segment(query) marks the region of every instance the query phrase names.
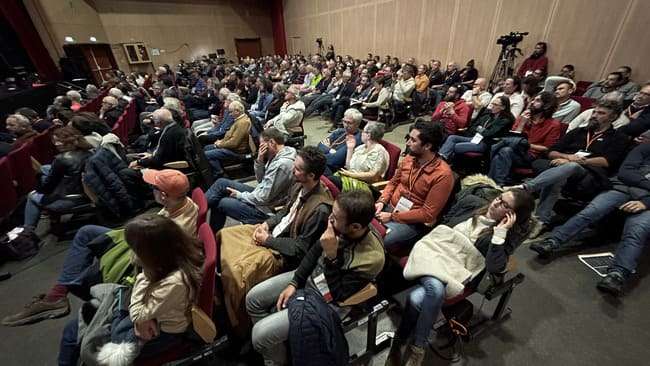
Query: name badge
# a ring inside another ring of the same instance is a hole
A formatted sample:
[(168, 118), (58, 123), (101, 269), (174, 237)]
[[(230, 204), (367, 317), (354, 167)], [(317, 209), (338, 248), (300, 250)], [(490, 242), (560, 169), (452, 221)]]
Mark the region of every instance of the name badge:
[(473, 138), (472, 138), (470, 142), (473, 144), (479, 144), (483, 140), (483, 136), (479, 133), (476, 133)]
[(332, 301), (333, 299), (332, 295), (326, 280), (324, 273), (319, 273), (318, 275), (314, 277), (314, 282), (317, 288), (323, 297), (324, 300), (328, 303)]
[(331, 154), (335, 154), (337, 151), (336, 150), (332, 148), (333, 149), (330, 149), (329, 153)]
[(587, 151), (581, 150), (577, 152), (574, 155), (585, 158), (590, 156), (591, 154), (592, 153)]
[(407, 211), (411, 209), (413, 205), (413, 202), (406, 198), (402, 196), (399, 200), (394, 209), (394, 212), (402, 212)]
[(650, 173), (649, 173), (644, 176), (646, 179), (650, 179)]

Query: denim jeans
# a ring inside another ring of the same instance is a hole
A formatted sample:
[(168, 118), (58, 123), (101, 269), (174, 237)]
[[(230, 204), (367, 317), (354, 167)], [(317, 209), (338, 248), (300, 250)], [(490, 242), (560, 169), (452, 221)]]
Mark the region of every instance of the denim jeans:
[(287, 364), (287, 348), (284, 343), (288, 340), (289, 330), (289, 323), (288, 310), (284, 309), (278, 312), (276, 306), (279, 295), (288, 285), (292, 279), (295, 271), (291, 271), (270, 278), (258, 284), (251, 289), (246, 296), (246, 309), (254, 325), (252, 332), (252, 342), (254, 349), (264, 357), (266, 365), (283, 365)]
[[(638, 259), (641, 254), (650, 234), (650, 211), (646, 210), (635, 214), (631, 214), (626, 218), (622, 236), (616, 251), (612, 270), (616, 270), (626, 277), (636, 270)], [(562, 245), (574, 237), (589, 225), (596, 223), (625, 203), (632, 200), (628, 194), (612, 190), (600, 194), (595, 198), (581, 211), (561, 226), (554, 229), (551, 237)]]
[[(405, 224), (392, 221), (386, 223), (387, 233), (383, 240), (385, 248), (389, 251), (397, 250), (408, 247), (409, 248), (413, 246), (417, 240), (418, 240), (427, 233), (428, 229), (424, 224)], [(385, 205), (383, 212), (392, 212), (394, 208), (390, 205)]]
[[(34, 191), (33, 191), (28, 194), (26, 201), (24, 213), (24, 225), (35, 227), (38, 223), (40, 216), (44, 194)], [(65, 199), (61, 199), (50, 203), (45, 207), (55, 210), (63, 210), (74, 207), (77, 204), (73, 201)]]
[(439, 154), (444, 157), (448, 161), (452, 161), (456, 153), (457, 154), (462, 154), (470, 152), (483, 153), (487, 150), (487, 146), (485, 143), (481, 142), (477, 144), (471, 143), (472, 137), (468, 137), (456, 135), (450, 135), (446, 140), (440, 149)]
[(254, 206), (235, 198), (230, 197), (226, 188), (232, 188), (241, 192), (250, 192), (255, 189), (248, 185), (232, 180), (224, 178), (219, 178), (210, 188), (206, 193), (208, 204), (211, 209), (210, 222), (212, 229), (216, 232), (225, 226), (226, 216), (231, 217), (246, 224), (254, 224), (259, 223), (267, 219), (268, 215)]
[(85, 281), (97, 268), (92, 267), (95, 258), (100, 258), (107, 250), (107, 242), (98, 243), (92, 247), (88, 245), (95, 239), (111, 230), (105, 227), (94, 225), (85, 225), (78, 230), (73, 239), (70, 247), (67, 252), (59, 278), (57, 282), (71, 289), (83, 285), (94, 285), (95, 283), (90, 284)]
[(425, 347), (428, 342), (428, 338), (434, 323), (438, 316), (445, 298), (446, 286), (443, 282), (436, 278), (431, 276), (425, 276), (418, 279), (419, 285), (412, 288), (407, 296), (406, 308), (400, 324), (396, 333), (396, 337), (400, 340), (406, 340), (413, 332), (413, 344), (419, 347)]
[(536, 192), (540, 192), (539, 204), (536, 211), (536, 216), (542, 223), (546, 224), (550, 223), (553, 213), (553, 208), (560, 196), (562, 189), (569, 178), (578, 177), (587, 174), (587, 170), (579, 164), (574, 162), (570, 162), (559, 166), (552, 167), (540, 173), (537, 177), (526, 183), (526, 188), (531, 191)]
[(205, 155), (212, 168), (214, 176), (218, 177), (223, 175), (222, 160), (238, 161), (243, 159), (245, 157), (243, 155), (236, 153), (229, 149), (219, 148), (214, 145), (207, 145), (204, 149)]
[(507, 146), (503, 146), (496, 151), (493, 150), (488, 176), (494, 180), (498, 185), (503, 185), (508, 183), (511, 171), (513, 167), (529, 167), (533, 159), (531, 155), (523, 156), (518, 153), (511, 147)]

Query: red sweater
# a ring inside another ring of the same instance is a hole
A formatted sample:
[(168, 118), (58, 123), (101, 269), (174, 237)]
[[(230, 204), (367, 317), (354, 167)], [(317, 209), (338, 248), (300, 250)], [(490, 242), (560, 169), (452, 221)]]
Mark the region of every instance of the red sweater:
[(463, 99), (454, 102), (454, 108), (455, 114), (449, 115), (450, 116), (443, 115), (442, 110), (446, 101), (441, 101), (436, 108), (432, 116), (432, 121), (440, 121), (448, 134), (456, 134), (459, 129), (466, 128), (469, 121), (470, 109), (468, 105)]
[[(557, 120), (550, 118), (538, 124), (529, 123), (523, 128), (522, 133), (525, 133), (528, 137), (528, 141), (530, 144), (541, 145), (549, 148), (555, 144), (560, 138), (563, 132), (563, 128), (562, 123)], [(514, 123), (513, 130), (517, 130), (521, 122), (521, 118), (519, 116)], [(539, 157), (540, 153), (529, 148), (529, 154), (537, 158)]]
[(538, 69), (542, 71), (545, 76), (547, 73), (548, 60), (546, 56), (542, 56), (536, 59), (530, 57), (524, 60), (519, 69), (516, 76), (523, 77), (527, 71), (533, 72)]

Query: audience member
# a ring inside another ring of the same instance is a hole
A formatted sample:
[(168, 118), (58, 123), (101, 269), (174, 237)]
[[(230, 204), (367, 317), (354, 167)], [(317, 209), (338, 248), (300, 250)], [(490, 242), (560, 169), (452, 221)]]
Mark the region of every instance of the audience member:
[(105, 96), (102, 101), (102, 105), (99, 112), (99, 118), (103, 119), (111, 128), (113, 127), (123, 112), (123, 109), (119, 106), (118, 101), (115, 97), (111, 96)]
[(541, 172), (534, 178), (519, 187), (531, 192), (539, 192), (540, 198), (536, 213), (538, 221), (530, 236), (534, 238), (550, 227), (553, 214), (553, 208), (564, 188), (565, 193), (568, 189), (583, 198), (594, 196), (609, 185), (608, 177), (618, 166), (623, 159), (628, 145), (628, 136), (616, 132), (612, 127), (612, 122), (617, 119), (621, 112), (622, 108), (620, 104), (608, 101), (599, 103), (592, 115), (588, 127), (573, 130), (558, 141), (554, 146), (549, 149), (548, 159), (538, 159), (533, 164), (534, 171)]
[(12, 114), (7, 117), (5, 121), (7, 131), (11, 133), (14, 138), (11, 144), (11, 150), (16, 150), (24, 144), (32, 140), (37, 134), (32, 128), (30, 120), (26, 117), (20, 114)]
[(512, 132), (521, 136), (509, 136), (503, 138), (491, 147), (491, 158), (489, 176), (498, 184), (503, 186), (510, 181), (512, 168), (530, 168), (533, 161), (545, 155), (550, 147), (556, 144), (562, 134), (562, 126), (560, 122), (552, 118), (556, 105), (556, 99), (552, 93), (542, 92), (531, 101), (527, 110), (516, 119)]
[(464, 100), (460, 99), (460, 95), (461, 91), (460, 86), (452, 85), (447, 90), (443, 102), (439, 103), (432, 115), (432, 121), (441, 123), (448, 134), (456, 134), (459, 129), (465, 129), (469, 121), (469, 107)]
[(274, 127), (281, 132), (288, 136), (290, 136), (295, 129), (301, 124), (305, 110), (305, 106), (303, 102), (298, 99), (300, 91), (296, 86), (292, 86), (287, 89), (285, 96), (285, 102), (282, 106), (278, 115), (266, 122), (265, 128)]
[(31, 108), (24, 107), (16, 110), (15, 113), (25, 116), (29, 119), (32, 126), (32, 129), (39, 133), (44, 131), (51, 127), (52, 127), (52, 123), (46, 119), (40, 117), (37, 111)]
[(617, 71), (608, 74), (606, 79), (594, 83), (589, 86), (583, 95), (585, 97), (594, 99), (598, 99), (602, 98), (605, 94), (614, 91), (618, 91), (622, 93), (625, 99), (626, 95), (621, 91), (621, 88), (626, 82), (622, 73)]
[(575, 69), (574, 65), (570, 64), (568, 64), (563, 66), (558, 76), (566, 78), (573, 80), (575, 80)]
[[(440, 312), (445, 299), (457, 296), (467, 287), (476, 289), (484, 276), (501, 276), (506, 267), (508, 258), (526, 238), (534, 205), (534, 197), (519, 188), (501, 194), (472, 217), (452, 227), (442, 225), (438, 226), (416, 243), (409, 256), (404, 272), (405, 278), (419, 282), (409, 291), (404, 315), (396, 332), (386, 363), (391, 366), (397, 365), (422, 366), (431, 328)], [(412, 335), (412, 340), (405, 355), (402, 355), (402, 349)]]
[(548, 65), (548, 59), (545, 55), (547, 51), (547, 42), (538, 42), (535, 46), (533, 53), (527, 58), (523, 62), (520, 66), (517, 72), (517, 77), (522, 78), (531, 74), (536, 70), (541, 70), (543, 76), (547, 75)]
[[(587, 109), (574, 118), (569, 124), (567, 129), (567, 133), (577, 128), (586, 127), (589, 123), (591, 117), (595, 107)], [(599, 101), (603, 101), (610, 100), (623, 105), (624, 101), (623, 98), (623, 94), (618, 91), (612, 91), (602, 96)], [(618, 129), (630, 123), (630, 119), (626, 115), (625, 113), (621, 113), (621, 115), (612, 123), (613, 129)]]
[(391, 91), (388, 83), (390, 79), (387, 77), (383, 77), (377, 76), (373, 81), (373, 88), (367, 100), (362, 102), (360, 111), (362, 112), (363, 116), (376, 119), (378, 118), (380, 110), (387, 110), (389, 107), (389, 103), (391, 95)]
[(428, 231), (427, 225), (435, 224), (450, 196), (454, 185), (454, 178), (451, 169), (438, 155), (438, 150), (443, 139), (443, 129), (440, 125), (419, 121), (412, 127), (406, 144), (409, 155), (402, 159), (393, 177), (389, 182), (376, 204), (376, 214), (378, 218), (389, 230), (384, 239), (385, 247), (391, 249), (408, 248), (423, 235)]
[(287, 188), (293, 184), (292, 169), (296, 155), (296, 149), (284, 145), (286, 141), (286, 136), (276, 128), (271, 127), (261, 132), (260, 145), (254, 164), (255, 175), (258, 183), (255, 187), (225, 178), (218, 178), (206, 193), (206, 197), (209, 205), (212, 209), (211, 220), (211, 226), (215, 232), (219, 231), (225, 224), (227, 216), (247, 224), (256, 224), (267, 219), (273, 208), (286, 202)]
[(499, 96), (504, 95), (509, 97), (510, 101), (510, 109), (512, 114), (516, 118), (520, 115), (523, 110), (525, 106), (524, 98), (521, 94), (521, 82), (519, 78), (515, 76), (506, 78), (503, 84), (503, 91), (497, 93), (493, 95), (493, 100)]
[(171, 111), (165, 108), (161, 108), (153, 112), (152, 117), (155, 127), (161, 129), (161, 131), (157, 146), (152, 153), (143, 153), (140, 158), (131, 162), (129, 167), (134, 169), (149, 168), (160, 169), (164, 168), (165, 164), (176, 161), (186, 161), (185, 144), (185, 131), (180, 125), (174, 122)]
[(616, 70), (622, 75), (622, 79), (618, 89), (624, 96), (624, 100), (631, 100), (634, 96), (640, 89), (639, 85), (631, 80), (632, 69), (628, 66), (621, 66)]
[(327, 156), (327, 164), (326, 175), (331, 175), (344, 166), (347, 152), (347, 147), (346, 142), (349, 136), (353, 136), (356, 142), (356, 146), (361, 145), (361, 133), (359, 129), (363, 116), (358, 110), (352, 108), (345, 111), (342, 121), (343, 127), (335, 130), (327, 137), (319, 143), (318, 148)]
[(514, 118), (510, 111), (509, 97), (502, 96), (493, 100), (487, 108), (483, 108), (477, 117), (471, 123), (468, 129), (461, 135), (452, 135), (447, 138), (440, 149), (439, 154), (448, 162), (453, 162), (455, 155), (471, 152), (480, 153), (486, 153), (495, 142), (495, 139), (502, 137), (509, 131), (514, 121)]
[(644, 143), (631, 151), (622, 164), (617, 176), (612, 179), (612, 185), (611, 189), (600, 194), (589, 203), (582, 211), (575, 215), (562, 225), (553, 230), (551, 236), (542, 241), (531, 244), (530, 249), (536, 251), (541, 257), (546, 257), (568, 247), (575, 248), (575, 244), (569, 245), (570, 241), (590, 226), (598, 223), (609, 214), (620, 210), (626, 216), (622, 235), (615, 254), (613, 263), (607, 268), (607, 276), (601, 279), (597, 284), (597, 288), (604, 292), (619, 296), (628, 281), (636, 271), (637, 264), (650, 233), (650, 182), (647, 177), (650, 164), (650, 144)]
[(254, 349), (262, 354), (267, 364), (284, 365), (288, 362), (285, 343), (289, 336), (289, 318), (287, 306), (290, 300), (297, 290), (304, 288), (322, 295), (324, 301), (334, 306), (356, 293), (377, 277), (384, 265), (385, 258), (380, 238), (368, 227), (373, 217), (372, 196), (365, 192), (353, 191), (341, 193), (336, 200), (326, 229), (318, 243), (313, 245), (296, 270), (273, 277), (253, 287), (246, 297), (246, 308), (254, 324), (252, 332), (252, 341)]
[(484, 78), (477, 78), (474, 82), (471, 88), (464, 93), (461, 97), (468, 105), (471, 105), (473, 111), (472, 113), (471, 120), (475, 119), (478, 115), (482, 108), (486, 107), (489, 105), (492, 98), (492, 94), (487, 90), (488, 86), (487, 80)]
[(550, 76), (545, 80), (544, 87), (544, 91), (553, 92), (557, 100), (557, 109), (552, 117), (557, 120), (565, 124), (569, 124), (580, 112), (581, 107), (579, 103), (571, 98), (571, 95), (575, 92), (576, 86), (574, 81), (570, 79), (557, 76)]
[(213, 145), (206, 146), (204, 150), (205, 155), (213, 170), (213, 178), (221, 177), (224, 173), (222, 165), (224, 161), (238, 161), (243, 160), (248, 153), (252, 152), (251, 146), (255, 146), (251, 136), (251, 119), (245, 114), (244, 107), (240, 102), (234, 101), (229, 104), (228, 108), (229, 114), (234, 120), (232, 126), (228, 129), (223, 138), (215, 141)]

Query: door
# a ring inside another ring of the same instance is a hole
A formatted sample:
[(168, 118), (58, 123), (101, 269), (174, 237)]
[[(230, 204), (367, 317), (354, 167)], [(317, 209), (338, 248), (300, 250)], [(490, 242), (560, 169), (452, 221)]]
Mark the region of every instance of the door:
[(112, 52), (110, 45), (106, 44), (80, 44), (78, 45), (64, 45), (64, 50), (70, 62), (74, 65), (76, 69), (83, 73), (86, 78), (99, 86), (105, 80), (104, 75), (109, 71), (117, 69), (117, 65)]
[(261, 42), (260, 38), (250, 38), (242, 39), (236, 38), (235, 41), (236, 49), (238, 58), (246, 57), (259, 58), (262, 56), (262, 49)]

